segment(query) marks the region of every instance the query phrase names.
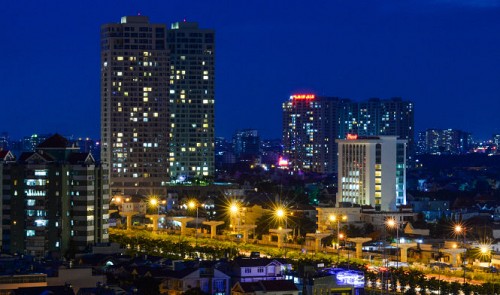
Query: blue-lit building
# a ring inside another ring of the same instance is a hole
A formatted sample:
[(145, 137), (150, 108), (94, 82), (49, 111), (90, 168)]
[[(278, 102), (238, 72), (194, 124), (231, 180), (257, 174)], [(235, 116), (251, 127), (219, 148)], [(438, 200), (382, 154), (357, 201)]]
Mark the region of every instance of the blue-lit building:
[(360, 271), (341, 268), (324, 268), (317, 271), (300, 274), (296, 276), (286, 277), (291, 280), (292, 278), (298, 289), (302, 291), (300, 295), (314, 295), (318, 294), (333, 295), (361, 295), (365, 294), (364, 285), (365, 287), (365, 281), (364, 272)]

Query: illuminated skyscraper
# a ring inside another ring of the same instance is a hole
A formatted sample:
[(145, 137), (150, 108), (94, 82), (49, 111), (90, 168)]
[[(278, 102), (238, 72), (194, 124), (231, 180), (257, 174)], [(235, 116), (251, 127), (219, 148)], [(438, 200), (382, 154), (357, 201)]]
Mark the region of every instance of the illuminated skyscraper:
[(213, 30), (199, 28), (197, 23), (187, 22), (173, 23), (168, 33), (167, 42), (169, 51), (170, 63), (168, 112), (169, 110), (169, 165), (171, 182), (181, 181), (197, 178), (214, 177), (214, 149), (215, 135), (214, 131), (215, 75), (215, 34)]
[(309, 171), (321, 173), (332, 173), (336, 171), (336, 167), (337, 157), (335, 140), (339, 133), (339, 112), (348, 101), (332, 97), (318, 97), (313, 94), (297, 94), (291, 96), (289, 100), (282, 105), (283, 113), (283, 152), (285, 156), (289, 161), (290, 168), (294, 171)]
[(147, 16), (126, 16), (117, 24), (104, 24), (101, 30), (101, 158), (104, 165), (109, 165), (109, 183), (112, 191), (128, 194), (145, 194), (156, 193), (168, 180), (168, 165), (167, 161), (168, 149), (168, 119), (167, 110), (169, 75), (168, 52), (166, 46), (166, 28), (164, 24), (150, 24)]
[(377, 210), (388, 211), (395, 210), (398, 205), (406, 205), (406, 140), (397, 139), (397, 136), (384, 136), (360, 137), (353, 135), (344, 140), (337, 140), (338, 146), (338, 185), (337, 204), (344, 203), (348, 203), (371, 206)]
[(396, 136), (400, 139), (407, 140), (408, 144), (406, 153), (407, 157), (413, 153), (414, 122), (413, 117), (413, 103), (397, 98), (387, 100), (373, 99), (362, 102), (354, 102), (348, 99), (342, 99), (331, 97), (320, 97), (313, 94), (293, 95), (288, 102), (283, 103), (283, 136), (284, 154), (290, 161), (292, 170), (302, 170), (323, 173), (333, 173), (337, 171), (337, 146), (334, 139), (345, 139), (348, 134), (355, 134), (361, 136), (377, 136), (381, 135)]

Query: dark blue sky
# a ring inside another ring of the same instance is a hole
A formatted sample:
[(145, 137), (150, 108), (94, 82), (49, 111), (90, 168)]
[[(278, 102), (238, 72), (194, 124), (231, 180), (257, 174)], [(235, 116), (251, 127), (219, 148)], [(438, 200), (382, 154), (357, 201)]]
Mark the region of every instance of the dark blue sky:
[(472, 132), (477, 138), (487, 138), (493, 133), (500, 133), (500, 0), (424, 0), (348, 1), (344, 0), (310, 1), (278, 0), (176, 1), (155, 0), (147, 1), (114, 0), (86, 1), (29, 1), (7, 0), (2, 2), (0, 22), (2, 42), (0, 48), (1, 65), (0, 72), (2, 111), (0, 117), (1, 131), (7, 131), (15, 138), (34, 133), (58, 132), (67, 135), (99, 137), (100, 99), (99, 70), (99, 30), (102, 23), (119, 22), (121, 16), (140, 14), (149, 16), (152, 22), (169, 23), (186, 19), (216, 30), (216, 134), (228, 137), (238, 128), (257, 128), (265, 139), (281, 137), (281, 105), (292, 93), (305, 91), (323, 95), (346, 97), (356, 100), (364, 100), (371, 97), (389, 98), (396, 95), (415, 102), (417, 131), (429, 128), (456, 128)]

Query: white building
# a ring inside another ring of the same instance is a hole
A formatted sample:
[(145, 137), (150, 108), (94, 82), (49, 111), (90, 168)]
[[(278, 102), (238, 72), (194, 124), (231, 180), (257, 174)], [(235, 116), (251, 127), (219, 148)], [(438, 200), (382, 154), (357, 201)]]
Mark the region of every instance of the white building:
[(347, 139), (343, 140), (335, 140), (338, 144), (338, 185), (337, 206), (340, 207), (341, 203), (348, 203), (372, 206), (378, 211), (390, 211), (395, 210), (400, 205), (406, 205), (406, 140), (401, 140), (394, 136), (385, 136), (359, 137), (356, 135), (348, 135)]

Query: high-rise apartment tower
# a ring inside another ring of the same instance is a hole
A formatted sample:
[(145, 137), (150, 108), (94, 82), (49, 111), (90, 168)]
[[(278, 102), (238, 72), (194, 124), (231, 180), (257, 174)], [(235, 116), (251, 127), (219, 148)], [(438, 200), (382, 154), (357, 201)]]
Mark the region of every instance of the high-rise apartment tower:
[(169, 75), (170, 71), (166, 43), (167, 30), (165, 24), (150, 24), (147, 16), (127, 16), (122, 18), (120, 24), (106, 24), (101, 27), (101, 158), (103, 163), (109, 165), (109, 182), (113, 193), (136, 194), (146, 195), (156, 193), (168, 180), (168, 118), (167, 110)]
[(324, 173), (333, 173), (337, 171), (337, 148), (336, 139), (345, 139), (348, 134), (355, 134), (359, 136), (377, 136), (382, 135), (395, 136), (408, 142), (406, 154), (408, 160), (413, 153), (414, 129), (413, 103), (399, 98), (394, 98), (386, 100), (372, 99), (361, 102), (354, 102), (348, 99), (341, 99), (333, 97), (322, 97), (311, 94), (298, 94), (291, 96), (289, 100), (283, 104), (283, 138), (284, 154), (288, 159), (292, 170), (300, 170)]
[(171, 29), (167, 33), (167, 42), (170, 60), (168, 109), (169, 113), (169, 165), (171, 182), (177, 181), (181, 182), (187, 179), (213, 177), (215, 169), (214, 164), (214, 149), (215, 133), (214, 129), (215, 77), (215, 34), (213, 30), (199, 28), (197, 23), (189, 22), (179, 22), (171, 25)]

